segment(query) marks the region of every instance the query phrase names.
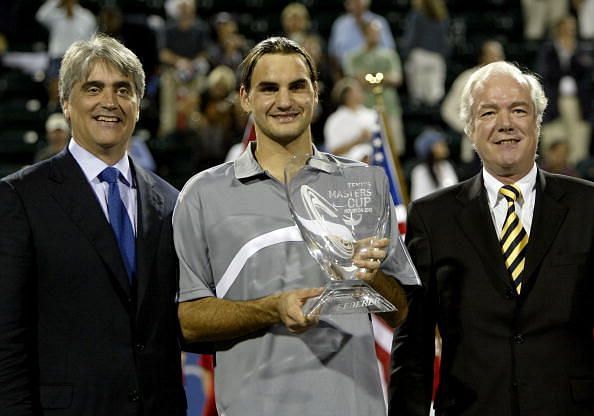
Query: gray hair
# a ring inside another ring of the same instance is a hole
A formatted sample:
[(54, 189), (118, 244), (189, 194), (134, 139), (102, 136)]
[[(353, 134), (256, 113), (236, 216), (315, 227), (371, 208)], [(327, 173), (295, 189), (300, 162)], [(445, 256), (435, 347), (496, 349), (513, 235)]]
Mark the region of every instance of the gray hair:
[(520, 68), (513, 64), (505, 61), (498, 61), (483, 66), (475, 71), (471, 76), (465, 85), (461, 96), (460, 117), (464, 124), (464, 132), (469, 137), (473, 129), (472, 123), (473, 119), (472, 109), (474, 102), (474, 98), (473, 94), (476, 88), (484, 83), (492, 74), (501, 74), (508, 75), (517, 80), (520, 84), (529, 88), (531, 99), (536, 113), (537, 127), (538, 134), (540, 132), (540, 128), (545, 110), (548, 102), (544, 92), (543, 87), (536, 75), (528, 72), (523, 72)]
[(136, 94), (140, 100), (144, 96), (145, 84), (145, 74), (141, 62), (133, 52), (117, 40), (104, 34), (96, 33), (91, 39), (74, 42), (67, 50), (62, 60), (59, 76), (59, 99), (62, 106), (69, 97), (76, 82), (86, 80), (97, 61), (102, 61), (112, 66), (123, 74), (132, 78)]

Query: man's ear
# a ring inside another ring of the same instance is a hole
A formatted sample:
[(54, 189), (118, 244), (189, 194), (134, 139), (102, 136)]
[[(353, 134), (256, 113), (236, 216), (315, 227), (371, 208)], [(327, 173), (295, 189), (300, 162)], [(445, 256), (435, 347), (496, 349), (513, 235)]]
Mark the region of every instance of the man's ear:
[(249, 93), (243, 85), (242, 85), (239, 92), (240, 98), (240, 103), (244, 111), (248, 112), (247, 113), (251, 112), (251, 105), (250, 100)]
[(64, 116), (69, 123), (70, 121), (70, 111), (69, 102), (70, 101), (66, 100), (62, 103), (62, 108)]

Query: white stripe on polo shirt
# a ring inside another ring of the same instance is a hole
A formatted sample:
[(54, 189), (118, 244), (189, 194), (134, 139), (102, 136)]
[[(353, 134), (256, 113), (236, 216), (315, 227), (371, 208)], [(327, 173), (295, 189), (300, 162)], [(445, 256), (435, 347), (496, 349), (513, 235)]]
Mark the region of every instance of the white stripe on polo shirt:
[(222, 277), (216, 286), (216, 293), (218, 298), (223, 298), (238, 276), (250, 257), (251, 257), (259, 251), (276, 244), (287, 242), (296, 242), (303, 241), (302, 237), (296, 225), (272, 231), (254, 238), (246, 243), (242, 247), (233, 258)]

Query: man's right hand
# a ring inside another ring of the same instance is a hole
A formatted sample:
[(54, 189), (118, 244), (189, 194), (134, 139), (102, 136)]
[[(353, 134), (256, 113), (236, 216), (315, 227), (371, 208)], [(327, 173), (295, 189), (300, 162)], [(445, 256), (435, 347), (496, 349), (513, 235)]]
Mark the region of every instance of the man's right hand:
[(319, 321), (318, 317), (308, 318), (303, 313), (302, 308), (307, 299), (320, 295), (324, 288), (310, 288), (308, 289), (298, 289), (284, 292), (279, 295), (277, 306), (278, 313), (281, 320), (290, 332), (297, 334), (305, 331), (312, 326), (316, 325)]

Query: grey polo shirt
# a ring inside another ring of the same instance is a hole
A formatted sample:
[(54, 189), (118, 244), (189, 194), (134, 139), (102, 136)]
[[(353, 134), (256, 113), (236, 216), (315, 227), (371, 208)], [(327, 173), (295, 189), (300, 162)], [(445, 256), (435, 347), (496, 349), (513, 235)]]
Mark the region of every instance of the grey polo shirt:
[[(199, 173), (189, 180), (180, 194), (173, 216), (175, 246), (180, 260), (180, 302), (211, 296), (233, 300), (249, 300), (292, 289), (323, 286), (329, 281), (310, 255), (290, 215), (283, 185), (262, 170), (253, 156), (253, 145), (238, 159)], [(367, 314), (325, 316), (317, 326), (299, 335), (289, 333), (283, 325), (276, 325), (247, 337), (226, 343), (218, 350), (215, 376), (217, 407), (222, 416), (300, 415), (382, 415), (386, 413), (375, 352), (371, 322)], [(397, 271), (416, 282), (415, 269), (403, 270), (399, 250), (393, 249), (381, 268), (388, 274)]]

